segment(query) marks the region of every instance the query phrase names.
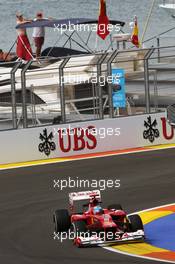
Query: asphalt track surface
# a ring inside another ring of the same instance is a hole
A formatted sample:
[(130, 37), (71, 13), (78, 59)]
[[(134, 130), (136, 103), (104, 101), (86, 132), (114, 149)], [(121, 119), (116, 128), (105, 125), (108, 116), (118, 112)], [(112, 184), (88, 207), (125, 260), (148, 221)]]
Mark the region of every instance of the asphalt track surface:
[(5, 264), (33, 264), (82, 263), (86, 264), (107, 263), (118, 263), (122, 264), (143, 263), (157, 263), (151, 260), (147, 260), (126, 256), (111, 252), (101, 248), (93, 248), (79, 249), (73, 246), (71, 242), (67, 241), (63, 243), (53, 239), (53, 230), (52, 215), (54, 210), (58, 208), (66, 208), (68, 204), (68, 194), (71, 190), (67, 189), (61, 192), (53, 188), (53, 179), (63, 179), (69, 177), (78, 177), (81, 179), (103, 179), (108, 177), (110, 179), (121, 179), (121, 189), (108, 189), (102, 193), (104, 206), (115, 202), (121, 203), (128, 213), (174, 202), (175, 186), (175, 149), (172, 149), (117, 156), (61, 163), (2, 171), (0, 171), (0, 263)]

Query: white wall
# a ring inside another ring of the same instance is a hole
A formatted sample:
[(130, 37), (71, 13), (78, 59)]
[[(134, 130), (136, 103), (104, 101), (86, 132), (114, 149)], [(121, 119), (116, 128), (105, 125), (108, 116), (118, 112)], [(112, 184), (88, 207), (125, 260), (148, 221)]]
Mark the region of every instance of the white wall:
[[(77, 139), (77, 135), (70, 135), (66, 134), (65, 130), (70, 128), (70, 125), (57, 125), (53, 126), (28, 129), (22, 129), (14, 131), (4, 131), (0, 132), (0, 143), (1, 149), (0, 160), (0, 164), (19, 162), (44, 159), (71, 156), (117, 150), (140, 147), (162, 144), (175, 143), (174, 130), (166, 121), (165, 113), (151, 114), (152, 123), (156, 118), (157, 124), (153, 128), (158, 130), (153, 142), (148, 139), (143, 139), (143, 133), (145, 129), (144, 123), (150, 115), (144, 115), (102, 120), (85, 122), (78, 123), (71, 125), (71, 133), (77, 134), (76, 131), (78, 127), (85, 130), (81, 134), (81, 139)], [(51, 141), (55, 143), (56, 150), (50, 152), (50, 155), (46, 155), (45, 153), (38, 150), (38, 146), (42, 142), (40, 138), (40, 132), (41, 134), (46, 127), (48, 135), (52, 132), (54, 137)], [(62, 139), (57, 131), (61, 128), (65, 128), (63, 134)], [(89, 127), (94, 126), (97, 130), (92, 134), (88, 128)], [(103, 135), (105, 130), (106, 136)], [(108, 130), (108, 136), (107, 133), (107, 128)], [(113, 129), (114, 135), (112, 132)]]

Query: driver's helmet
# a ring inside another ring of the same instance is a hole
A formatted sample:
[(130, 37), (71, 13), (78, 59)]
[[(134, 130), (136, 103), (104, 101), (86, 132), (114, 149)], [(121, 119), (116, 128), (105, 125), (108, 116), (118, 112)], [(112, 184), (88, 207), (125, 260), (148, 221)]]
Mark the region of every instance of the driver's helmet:
[(102, 214), (102, 207), (98, 205), (94, 207), (93, 210), (94, 214)]

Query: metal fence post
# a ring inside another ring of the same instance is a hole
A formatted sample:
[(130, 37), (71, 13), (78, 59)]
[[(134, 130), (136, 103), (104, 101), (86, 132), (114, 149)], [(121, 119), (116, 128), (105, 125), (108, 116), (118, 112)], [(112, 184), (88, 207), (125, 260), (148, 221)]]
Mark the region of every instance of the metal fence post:
[[(112, 83), (108, 83), (108, 88), (109, 104), (109, 117), (112, 118), (114, 117), (113, 100), (112, 97)], [(115, 50), (112, 54), (108, 61), (107, 62), (107, 76), (109, 76), (107, 77), (112, 76), (112, 67), (111, 65), (116, 56), (118, 55), (119, 51), (117, 50)]]
[(153, 49), (150, 49), (144, 57), (144, 72), (145, 88), (145, 93), (146, 109), (146, 113), (150, 113), (150, 92), (149, 77), (149, 61), (148, 61), (150, 57), (154, 52), (155, 49), (151, 48)]
[(61, 112), (62, 122), (65, 123), (66, 123), (66, 119), (65, 106), (65, 95), (64, 90), (65, 86), (64, 83), (65, 85), (64, 76), (64, 68), (70, 59), (70, 57), (67, 58), (66, 57), (60, 65), (59, 68), (59, 76), (60, 92), (60, 98)]
[(32, 63), (33, 62), (32, 60), (28, 62), (27, 63), (24, 67), (21, 72), (21, 80), (22, 96), (22, 108), (23, 124), (23, 128), (27, 128), (28, 127), (27, 118), (27, 107), (26, 92), (26, 72)]
[(158, 63), (160, 63), (160, 36), (158, 36), (157, 39), (157, 47), (158, 59)]
[(20, 67), (21, 63), (22, 62), (17, 62), (12, 69), (10, 73), (11, 77), (11, 92), (12, 108), (12, 117), (13, 129), (17, 129), (17, 116), (16, 101), (16, 85), (15, 74), (19, 67)]
[(97, 63), (97, 72), (98, 88), (99, 104), (99, 118), (102, 119), (104, 118), (103, 109), (103, 96), (102, 87), (99, 81), (102, 73), (102, 68), (101, 70), (102, 65), (108, 54), (107, 52), (103, 54), (100, 58)]

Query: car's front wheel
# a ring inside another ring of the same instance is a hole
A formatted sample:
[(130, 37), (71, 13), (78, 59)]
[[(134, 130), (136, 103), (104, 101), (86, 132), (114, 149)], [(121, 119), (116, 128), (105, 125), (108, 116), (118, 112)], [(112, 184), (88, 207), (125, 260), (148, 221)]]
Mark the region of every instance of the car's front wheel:
[(135, 232), (139, 230), (144, 230), (143, 223), (140, 216), (138, 215), (130, 215), (129, 217), (128, 215), (128, 220), (129, 218), (131, 232)]
[(79, 221), (73, 222), (71, 226), (72, 233), (73, 231), (74, 233), (74, 244), (78, 247), (83, 247), (81, 243), (81, 237), (84, 238), (88, 238), (89, 234), (85, 221), (81, 220)]

